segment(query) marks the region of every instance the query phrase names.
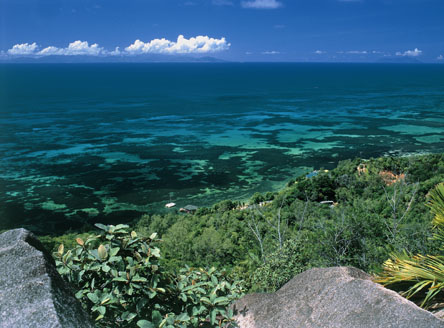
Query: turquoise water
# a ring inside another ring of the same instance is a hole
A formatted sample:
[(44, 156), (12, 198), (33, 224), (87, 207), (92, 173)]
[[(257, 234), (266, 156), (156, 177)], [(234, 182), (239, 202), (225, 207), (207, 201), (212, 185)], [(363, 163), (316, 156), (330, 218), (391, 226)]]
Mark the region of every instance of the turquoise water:
[(227, 198), (244, 200), (257, 191), (277, 190), (291, 178), (320, 167), (333, 168), (340, 159), (437, 152), (444, 152), (444, 65), (330, 64), (242, 64), (238, 63), (208, 64), (159, 64), (21, 64), (0, 66), (0, 229), (24, 226), (38, 232), (56, 232), (95, 222), (124, 222), (148, 212), (165, 211), (164, 204), (174, 200), (180, 207), (190, 204), (202, 206)]

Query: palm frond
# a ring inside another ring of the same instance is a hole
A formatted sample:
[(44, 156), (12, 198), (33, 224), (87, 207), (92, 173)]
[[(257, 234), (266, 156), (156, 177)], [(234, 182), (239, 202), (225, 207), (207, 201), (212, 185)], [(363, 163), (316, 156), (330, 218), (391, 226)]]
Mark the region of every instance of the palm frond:
[(430, 208), (431, 211), (434, 216), (433, 223), (434, 227), (442, 232), (444, 229), (444, 183), (439, 183), (434, 189), (430, 191), (429, 195), (429, 199), (426, 205)]
[(427, 292), (421, 306), (426, 307), (439, 293), (444, 292), (444, 258), (439, 256), (423, 255), (419, 255), (411, 256), (406, 253), (400, 254), (392, 254), (390, 259), (385, 262), (383, 266), (384, 271), (374, 280), (386, 286), (396, 284), (409, 282), (414, 284), (401, 294), (407, 298), (410, 298), (422, 291)]

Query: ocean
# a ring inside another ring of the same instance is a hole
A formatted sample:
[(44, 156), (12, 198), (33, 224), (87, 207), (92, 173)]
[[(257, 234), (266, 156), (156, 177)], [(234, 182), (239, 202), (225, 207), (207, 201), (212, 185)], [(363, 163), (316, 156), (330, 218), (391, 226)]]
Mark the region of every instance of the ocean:
[(176, 63), (115, 64), (0, 64), (0, 230), (23, 226), (37, 233), (59, 233), (97, 222), (107, 223), (128, 222), (144, 213), (166, 213), (165, 204), (174, 201), (179, 208), (186, 205), (207, 206), (224, 199), (247, 200), (253, 193), (277, 190), (283, 187), (288, 180), (316, 169), (332, 168), (343, 159), (444, 152), (444, 65), (264, 63)]

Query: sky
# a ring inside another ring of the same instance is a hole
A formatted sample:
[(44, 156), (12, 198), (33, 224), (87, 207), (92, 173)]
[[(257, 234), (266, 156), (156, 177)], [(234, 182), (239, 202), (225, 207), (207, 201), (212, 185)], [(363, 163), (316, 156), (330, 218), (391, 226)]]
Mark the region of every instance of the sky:
[(102, 57), (148, 56), (152, 54), (170, 56), (209, 56), (232, 61), (371, 61), (383, 58), (413, 58), (426, 62), (444, 62), (444, 0), (0, 0), (0, 58), (63, 56), (84, 55)]

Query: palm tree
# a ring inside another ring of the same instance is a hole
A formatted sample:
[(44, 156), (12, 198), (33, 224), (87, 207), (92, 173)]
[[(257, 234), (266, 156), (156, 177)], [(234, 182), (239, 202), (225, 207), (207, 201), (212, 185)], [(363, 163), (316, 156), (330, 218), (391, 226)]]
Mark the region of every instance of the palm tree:
[[(404, 252), (401, 254), (391, 254), (391, 258), (383, 264), (383, 271), (380, 275), (376, 277), (375, 281), (386, 286), (407, 286), (407, 290), (400, 294), (409, 299), (414, 296), (420, 298), (420, 306), (426, 308), (433, 304), (439, 303), (437, 299), (444, 297), (444, 256), (440, 255), (411, 255)], [(429, 194), (429, 199), (427, 205), (431, 210), (434, 215), (433, 224), (434, 233), (433, 238), (442, 242), (442, 250), (444, 250), (444, 183), (439, 183)]]

